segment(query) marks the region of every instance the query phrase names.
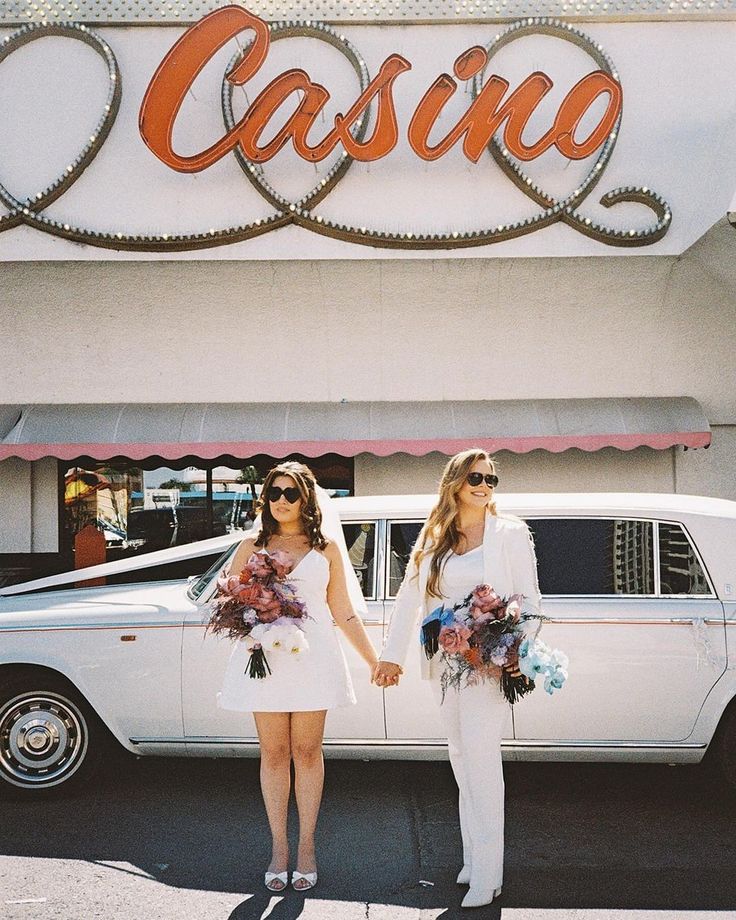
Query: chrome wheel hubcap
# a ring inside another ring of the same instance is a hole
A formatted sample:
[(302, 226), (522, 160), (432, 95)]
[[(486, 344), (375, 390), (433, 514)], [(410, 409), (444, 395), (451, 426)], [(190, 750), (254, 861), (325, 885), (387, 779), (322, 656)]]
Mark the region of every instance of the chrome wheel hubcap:
[(0, 769), (5, 780), (16, 786), (37, 788), (56, 785), (68, 779), (80, 766), (87, 751), (88, 735), (86, 721), (77, 706), (70, 700), (54, 693), (26, 693), (9, 700), (0, 711)]

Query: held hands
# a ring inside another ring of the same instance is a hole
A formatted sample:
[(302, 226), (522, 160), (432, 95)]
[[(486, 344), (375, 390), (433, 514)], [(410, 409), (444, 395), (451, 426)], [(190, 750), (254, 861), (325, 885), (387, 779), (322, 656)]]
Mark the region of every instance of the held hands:
[(403, 673), (403, 668), (399, 665), (391, 662), (379, 660), (374, 670), (371, 678), (371, 682), (382, 688), (398, 685), (400, 677)]
[[(373, 670), (371, 682), (382, 688), (398, 685), (400, 677), (403, 673), (403, 668), (399, 665), (391, 662), (379, 660)], [(517, 665), (507, 665), (503, 668), (513, 677), (522, 677), (521, 672)], [(528, 678), (524, 679), (528, 684)]]

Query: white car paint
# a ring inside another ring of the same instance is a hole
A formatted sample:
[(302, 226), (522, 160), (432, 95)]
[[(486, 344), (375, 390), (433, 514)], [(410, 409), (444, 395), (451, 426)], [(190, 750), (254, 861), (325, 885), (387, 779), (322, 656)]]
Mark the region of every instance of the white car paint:
[[(570, 677), (565, 688), (551, 698), (540, 689), (515, 707), (503, 753), (510, 759), (560, 759), (700, 761), (724, 710), (736, 695), (736, 672), (727, 655), (736, 622), (736, 502), (694, 496), (614, 493), (569, 494), (498, 495), (499, 510), (527, 518), (596, 517), (677, 522), (685, 528), (700, 555), (713, 588), (712, 597), (544, 597), (544, 612), (553, 620), (544, 626), (544, 639), (563, 648), (570, 656)], [(0, 589), (0, 679), (6, 664), (42, 665), (62, 673), (77, 687), (123, 746), (140, 754), (242, 755), (256, 751), (252, 717), (217, 709), (216, 695), (230, 648), (228, 641), (204, 634), (204, 617), (215, 579), (194, 603), (188, 581), (145, 582), (146, 567), (190, 559), (196, 572), (196, 559), (232, 547), (244, 534), (234, 534)], [(326, 729), (326, 751), (338, 756), (407, 757), (445, 757), (446, 753), (436, 708), (426, 683), (419, 679), (419, 652), (411, 657), (399, 688), (382, 691), (370, 684), (364, 664), (344, 642), (359, 699), (358, 707), (331, 712)], [(377, 521), (379, 588), (388, 571), (384, 545), (386, 521), (422, 520), (436, 496), (366, 496), (338, 500), (343, 521)], [(392, 603), (381, 590), (369, 606), (368, 632), (378, 650)], [(132, 585), (68, 588), (77, 580), (140, 570), (141, 582)]]

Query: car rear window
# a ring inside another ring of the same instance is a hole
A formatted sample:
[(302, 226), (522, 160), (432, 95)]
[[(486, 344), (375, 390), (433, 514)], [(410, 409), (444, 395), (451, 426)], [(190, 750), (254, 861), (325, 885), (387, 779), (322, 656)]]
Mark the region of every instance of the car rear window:
[(532, 519), (527, 521), (533, 533), (538, 564), (540, 591), (546, 595), (653, 595), (655, 591), (653, 524), (649, 521), (610, 519)]

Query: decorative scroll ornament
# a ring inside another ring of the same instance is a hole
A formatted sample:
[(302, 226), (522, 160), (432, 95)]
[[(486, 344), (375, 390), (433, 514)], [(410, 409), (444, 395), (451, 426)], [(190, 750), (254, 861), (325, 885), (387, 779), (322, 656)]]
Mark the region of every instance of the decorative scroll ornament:
[[(51, 35), (83, 41), (99, 55), (106, 64), (109, 84), (106, 102), (99, 123), (79, 155), (49, 187), (24, 200), (18, 199), (0, 182), (0, 199), (10, 212), (0, 218), (0, 233), (23, 224), (64, 239), (103, 248), (136, 252), (168, 252), (200, 250), (244, 241), (290, 224), (336, 239), (377, 248), (439, 250), (483, 246), (525, 235), (560, 221), (581, 233), (608, 245), (627, 247), (647, 246), (664, 237), (671, 223), (671, 210), (664, 199), (645, 187), (618, 188), (607, 192), (599, 202), (609, 208), (621, 202), (637, 202), (650, 208), (657, 220), (643, 229), (618, 230), (598, 223), (580, 213), (580, 206), (598, 183), (615, 147), (621, 118), (620, 113), (587, 176), (568, 197), (558, 200), (534, 183), (496, 136), (489, 143), (489, 152), (510, 180), (543, 210), (522, 221), (466, 232), (436, 233), (394, 233), (367, 227), (354, 227), (330, 220), (314, 211), (347, 172), (353, 160), (345, 151), (318, 184), (299, 200), (288, 200), (265, 180), (261, 166), (246, 159), (237, 147), (234, 154), (248, 179), (275, 210), (269, 217), (234, 227), (215, 228), (187, 234), (169, 233), (154, 235), (102, 232), (51, 219), (43, 213), (47, 206), (61, 197), (91, 164), (104, 143), (118, 113), (123, 85), (117, 61), (108, 43), (81, 23), (42, 23), (25, 26), (0, 42), (0, 64), (14, 51), (36, 39)], [(587, 51), (603, 72), (618, 80), (618, 74), (602, 47), (578, 30), (556, 19), (534, 17), (513, 24), (487, 46), (488, 62), (501, 48), (520, 37), (541, 33), (568, 41)], [(303, 36), (327, 42), (345, 55), (355, 71), (362, 91), (369, 85), (368, 69), (358, 51), (343, 36), (324, 24), (280, 22), (269, 25), (271, 40)], [(223, 78), (222, 103), (225, 127), (233, 128), (232, 84)], [(351, 134), (358, 143), (364, 138), (368, 122), (368, 112), (352, 127)], [(474, 99), (481, 91), (486, 66), (473, 82)], [(226, 66), (227, 75), (247, 51), (248, 45)]]

